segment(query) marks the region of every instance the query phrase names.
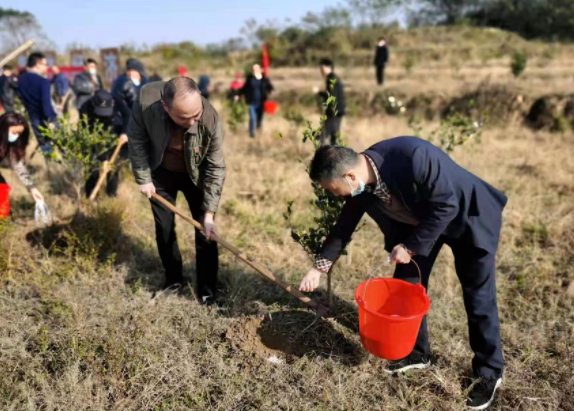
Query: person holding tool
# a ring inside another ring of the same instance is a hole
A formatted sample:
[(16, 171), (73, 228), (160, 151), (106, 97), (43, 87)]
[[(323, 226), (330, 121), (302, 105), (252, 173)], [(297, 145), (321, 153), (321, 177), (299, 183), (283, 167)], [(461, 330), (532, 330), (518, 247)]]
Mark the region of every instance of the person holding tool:
[[(110, 92), (100, 89), (88, 100), (83, 104), (79, 112), (81, 116), (86, 116), (89, 126), (92, 127), (98, 122), (102, 124), (105, 128), (110, 128), (118, 137), (118, 145), (122, 146), (119, 156), (123, 159), (129, 158), (128, 146), (124, 145), (128, 143), (127, 129), (131, 113), (122, 100), (114, 97)], [(108, 196), (115, 197), (118, 190), (120, 169), (116, 168), (113, 173), (107, 175), (107, 180), (106, 191)], [(95, 188), (100, 176), (100, 170), (94, 170), (91, 174), (86, 183), (86, 195), (89, 199), (92, 193)], [(114, 150), (112, 149), (100, 155), (98, 158), (101, 162), (109, 160)]]
[[(140, 187), (140, 191), (149, 198), (155, 193), (175, 205), (178, 192), (183, 192), (194, 218), (203, 224), (205, 235), (196, 228), (197, 288), (198, 296), (203, 303), (213, 303), (217, 294), (218, 254), (217, 243), (209, 240), (213, 234), (218, 235), (214, 219), (219, 204), (226, 173), (223, 151), (223, 126), (218, 114), (209, 101), (201, 96), (198, 86), (192, 79), (185, 77), (176, 77), (167, 82), (155, 82), (144, 86), (134, 107), (128, 128), (129, 152), (136, 180)], [(181, 254), (176, 239), (174, 213), (156, 201), (150, 201), (155, 221), (157, 245), (166, 276), (165, 287), (184, 283)]]
[[(325, 241), (312, 269), (305, 275), (300, 284), (300, 291), (313, 292), (319, 285), (321, 275), (328, 272), (348, 242), (365, 212), (375, 220), (385, 237), (384, 247), (390, 254), (391, 262), (397, 264), (394, 277), (413, 283), (419, 282), (418, 270), (410, 261), (414, 260), (420, 267), (423, 286), (427, 288), (431, 269), (440, 250), (445, 243), (454, 253), (456, 271), (462, 286), (468, 321), (470, 344), (475, 355), (472, 363), (477, 379), (469, 395), (468, 404), (471, 409), (485, 409), (492, 403), (496, 391), (502, 382), (503, 360), (496, 295), (495, 272), (495, 260), (502, 220), (502, 213), (507, 201), (506, 196), (487, 183), (458, 165), (445, 153), (430, 143), (414, 137), (398, 137), (377, 143), (361, 154), (343, 146), (324, 146), (318, 149), (310, 165), (310, 178), (335, 195), (348, 197), (338, 221)], [(430, 366), (430, 349), (426, 317), (422, 322), (414, 350), (406, 358), (388, 363), (386, 371), (390, 373), (403, 372), (410, 369), (422, 369)]]

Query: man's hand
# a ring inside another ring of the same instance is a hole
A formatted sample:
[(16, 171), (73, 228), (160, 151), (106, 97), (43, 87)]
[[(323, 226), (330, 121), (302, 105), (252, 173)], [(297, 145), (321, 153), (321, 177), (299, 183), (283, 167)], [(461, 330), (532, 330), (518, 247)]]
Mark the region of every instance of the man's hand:
[(203, 226), (205, 230), (204, 234), (209, 241), (211, 239), (213, 235), (215, 235), (219, 237), (219, 232), (218, 234), (217, 228), (214, 222), (214, 213), (210, 211), (206, 212), (204, 217)]
[(155, 187), (153, 183), (148, 183), (146, 184), (140, 185), (140, 192), (145, 195), (146, 195), (148, 199), (151, 199), (153, 193), (156, 193)]
[(391, 253), (390, 258), (391, 263), (400, 264), (406, 264), (410, 263), (411, 259), (411, 254), (407, 251), (403, 245), (398, 245), (393, 248), (393, 249)]
[(312, 87), (312, 91), (314, 94), (318, 94), (320, 90), (319, 87), (315, 86)]
[(118, 145), (123, 145), (127, 143), (128, 143), (128, 138), (127, 134), (124, 133), (119, 136)]
[(299, 290), (305, 292), (310, 292), (315, 291), (318, 287), (320, 283), (320, 277), (322, 272), (314, 268), (312, 268), (303, 278), (300, 283)]
[(34, 188), (33, 187), (30, 191), (30, 193), (35, 201), (37, 202), (42, 201), (42, 202), (44, 201), (44, 197), (43, 196), (39, 191), (38, 189)]
[(55, 123), (49, 123), (48, 125), (48, 129), (51, 130), (55, 130), (56, 128), (56, 127)]
[(234, 97), (234, 102), (238, 102), (240, 98), (240, 97), (241, 96), (237, 95), (235, 96)]

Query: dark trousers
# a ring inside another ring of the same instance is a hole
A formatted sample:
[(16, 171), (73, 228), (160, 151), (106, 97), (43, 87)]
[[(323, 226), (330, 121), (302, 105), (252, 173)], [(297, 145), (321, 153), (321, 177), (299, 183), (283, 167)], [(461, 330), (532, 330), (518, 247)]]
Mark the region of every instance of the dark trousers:
[(378, 85), (380, 85), (384, 84), (384, 79), (385, 65), (377, 65), (376, 68), (376, 77)]
[(264, 108), (263, 104), (259, 103), (260, 104), (253, 104), (249, 106), (249, 133), (251, 137), (255, 137), (255, 133), (256, 129), (260, 129), (262, 122), (264, 114)]
[[(165, 272), (167, 281), (180, 282), (183, 274), (182, 259), (176, 238), (174, 213), (156, 201), (150, 200), (154, 217), (158, 250)], [(191, 180), (188, 174), (171, 172), (161, 166), (152, 172), (152, 180), (156, 189), (156, 193), (175, 205), (178, 192), (183, 192), (193, 217), (196, 221), (203, 222), (204, 212), (202, 208), (203, 193)], [(207, 295), (215, 295), (216, 291), (218, 268), (218, 248), (217, 243), (208, 241), (200, 231), (195, 229), (196, 255), (197, 290), (200, 297)]]
[[(121, 149), (114, 169), (108, 173), (106, 180), (106, 194), (111, 197), (115, 197), (119, 186), (121, 166), (119, 166), (120, 161), (129, 159), (129, 153), (128, 144), (125, 144)], [(92, 171), (86, 183), (85, 189), (86, 197), (89, 197), (94, 189), (100, 176), (100, 168)], [(114, 148), (97, 157), (100, 162), (109, 160), (115, 148)]]
[[(440, 250), (445, 243), (451, 247), (455, 260), (455, 269), (462, 287), (464, 303), (467, 315), (470, 344), (475, 355), (472, 362), (474, 372), (478, 376), (486, 378), (498, 378), (502, 376), (503, 366), (503, 357), (496, 294), (495, 269), (495, 256), (487, 251), (457, 241), (449, 240), (441, 237), (434, 246), (432, 252), (428, 257), (414, 256), (414, 260), (420, 267), (423, 286), (427, 289), (429, 278), (433, 265)], [(414, 350), (427, 358), (430, 354), (430, 347), (426, 315), (422, 322)], [(419, 282), (418, 273), (413, 263), (405, 265), (397, 265), (394, 277), (402, 279), (414, 284)]]
[(330, 137), (330, 145), (336, 145), (339, 141), (342, 118), (341, 116), (336, 116), (338, 117), (333, 117), (327, 118), (323, 126), (322, 133), (320, 139), (320, 144), (325, 146), (327, 137)]

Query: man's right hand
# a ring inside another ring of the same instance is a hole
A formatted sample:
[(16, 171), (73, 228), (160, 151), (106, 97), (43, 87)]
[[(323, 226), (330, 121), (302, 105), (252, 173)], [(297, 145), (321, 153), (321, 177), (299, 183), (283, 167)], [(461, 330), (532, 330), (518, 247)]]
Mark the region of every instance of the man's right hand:
[(151, 199), (152, 198), (152, 194), (156, 193), (155, 187), (153, 183), (149, 183), (138, 186), (140, 187), (140, 192), (145, 195), (146, 195), (148, 199)]
[(320, 279), (322, 272), (314, 268), (312, 268), (303, 278), (300, 283), (299, 290), (305, 292), (311, 292), (315, 291), (318, 287), (320, 283)]

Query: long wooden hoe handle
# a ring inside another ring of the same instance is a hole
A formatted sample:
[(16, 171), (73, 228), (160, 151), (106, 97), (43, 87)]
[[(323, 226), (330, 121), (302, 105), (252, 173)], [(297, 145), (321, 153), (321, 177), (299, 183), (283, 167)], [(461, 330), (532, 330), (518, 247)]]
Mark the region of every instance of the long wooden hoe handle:
[[(326, 314), (327, 308), (306, 296), (296, 288), (278, 278), (270, 271), (258, 263), (254, 261), (244, 253), (235, 247), (216, 235), (212, 235), (212, 240), (218, 243), (261, 274), (267, 279), (277, 285), (308, 306), (316, 311), (319, 316)], [(199, 230), (204, 231), (204, 229), (202, 225), (190, 217), (184, 214), (174, 206), (162, 197), (155, 193), (152, 194), (153, 199), (159, 202)]]
[(118, 144), (108, 162), (104, 160), (102, 168), (104, 170), (100, 174), (99, 178), (96, 185), (89, 198), (89, 200), (93, 202), (96, 198), (98, 193), (102, 186), (107, 176), (110, 171), (109, 165), (114, 163), (116, 159), (119, 154), (121, 149), (126, 142), (121, 142), (123, 143)]
[(17, 48), (4, 57), (0, 62), (0, 67), (4, 66), (5, 64), (20, 54), (24, 52), (33, 46), (35, 42), (33, 39), (28, 40), (28, 41)]

